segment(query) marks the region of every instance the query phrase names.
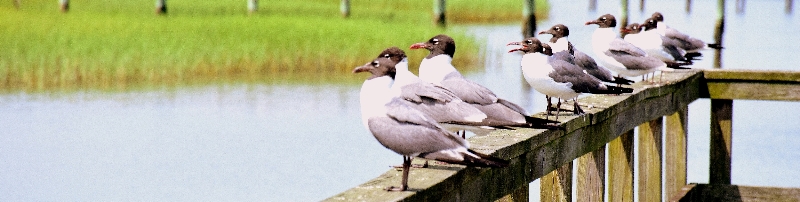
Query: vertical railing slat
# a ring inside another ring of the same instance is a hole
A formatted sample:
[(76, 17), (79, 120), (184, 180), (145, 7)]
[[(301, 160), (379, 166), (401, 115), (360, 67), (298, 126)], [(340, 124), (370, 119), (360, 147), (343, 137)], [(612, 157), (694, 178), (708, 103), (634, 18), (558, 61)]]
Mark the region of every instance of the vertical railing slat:
[(662, 153), (663, 149), (662, 142), (663, 118), (659, 116), (659, 118), (646, 122), (638, 126), (639, 130), (638, 139), (639, 144), (638, 149), (638, 193), (639, 201), (661, 201), (661, 176)]
[(687, 141), (688, 119), (688, 106), (682, 106), (678, 111), (671, 115), (667, 116), (666, 122), (665, 149), (665, 196), (668, 199), (681, 192), (681, 188), (687, 184)]
[(709, 183), (712, 184), (731, 184), (731, 161), (732, 141), (732, 114), (733, 100), (715, 99), (711, 99), (711, 121), (710, 150)]
[(612, 202), (624, 202), (633, 201), (633, 129), (621, 135), (607, 144), (608, 148), (608, 184), (606, 185), (608, 188), (608, 199)]
[(604, 201), (605, 181), (605, 157), (606, 147), (600, 147), (599, 149), (584, 155), (578, 158), (578, 163), (576, 194), (577, 199), (584, 201)]
[(574, 163), (570, 162), (563, 165), (557, 169), (540, 178), (540, 197), (541, 201), (547, 201), (572, 202), (572, 169)]

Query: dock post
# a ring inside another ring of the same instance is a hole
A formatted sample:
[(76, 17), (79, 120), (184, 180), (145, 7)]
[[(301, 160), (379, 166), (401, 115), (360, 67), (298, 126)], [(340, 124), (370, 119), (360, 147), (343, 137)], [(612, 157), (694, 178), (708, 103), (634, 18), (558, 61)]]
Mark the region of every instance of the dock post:
[(587, 201), (604, 201), (605, 181), (605, 164), (606, 162), (605, 157), (606, 149), (604, 145), (596, 150), (579, 157), (577, 161), (578, 163), (576, 194), (577, 199)]
[(589, 6), (588, 10), (593, 12), (597, 10), (597, 0), (589, 0)]
[(678, 194), (687, 183), (687, 141), (688, 119), (688, 106), (683, 106), (676, 112), (671, 115), (667, 116), (666, 122), (665, 147), (665, 178), (664, 188), (666, 198), (668, 199)]
[(633, 142), (634, 130), (627, 131), (607, 144), (608, 148), (608, 172), (609, 182), (606, 186), (608, 187), (608, 201), (613, 202), (622, 202), (633, 201)]
[(638, 126), (639, 133), (638, 138), (639, 143), (638, 148), (638, 190), (637, 194), (640, 201), (661, 201), (662, 197), (661, 176), (662, 154), (663, 148), (662, 143), (663, 117), (659, 117), (659, 118), (646, 122)]
[(522, 34), (524, 38), (532, 37), (535, 35), (536, 31), (536, 27), (535, 6), (535, 1), (533, 0), (526, 0), (524, 1), (523, 10), (523, 23)]
[(692, 0), (686, 0), (685, 11), (687, 14), (692, 12), (691, 11)]
[(437, 27), (446, 27), (446, 17), (445, 19), (446, 11), (446, 6), (445, 8), (446, 1), (444, 0), (434, 0), (433, 12), (434, 22)]
[(570, 162), (563, 165), (557, 169), (540, 178), (540, 201), (547, 201), (572, 202), (572, 176), (573, 164), (570, 160)]

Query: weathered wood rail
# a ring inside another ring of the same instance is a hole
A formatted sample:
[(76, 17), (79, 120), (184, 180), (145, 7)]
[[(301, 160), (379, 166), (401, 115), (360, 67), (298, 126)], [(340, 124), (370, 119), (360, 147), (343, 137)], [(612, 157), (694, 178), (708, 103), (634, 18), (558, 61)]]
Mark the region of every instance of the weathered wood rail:
[[(581, 116), (568, 116), (561, 119), (566, 130), (521, 129), (497, 131), (486, 136), (476, 136), (469, 139), (474, 150), (505, 159), (509, 159), (511, 163), (508, 168), (492, 169), (469, 168), (457, 165), (442, 165), (434, 164), (429, 168), (411, 170), (409, 184), (411, 191), (401, 192), (386, 192), (383, 188), (400, 183), (400, 171), (391, 170), (368, 182), (326, 199), (326, 201), (528, 201), (528, 184), (536, 179), (541, 179), (541, 201), (571, 201), (574, 187), (578, 201), (604, 201), (606, 194), (609, 201), (632, 201), (635, 192), (641, 201), (659, 201), (678, 196), (677, 200), (700, 200), (708, 186), (686, 185), (686, 147), (688, 104), (700, 98), (712, 98), (712, 119), (710, 184), (730, 185), (731, 134), (732, 100), (739, 99), (800, 101), (800, 72), (729, 70), (688, 70), (663, 74), (662, 85), (656, 86), (639, 83), (634, 85), (634, 93), (616, 96), (587, 96), (580, 100), (588, 114)], [(799, 189), (779, 189), (784, 193), (790, 193), (788, 197), (800, 200)], [(577, 158), (577, 186), (572, 185), (573, 162)], [(638, 190), (634, 192), (634, 169), (638, 175)], [(638, 160), (634, 158), (634, 141), (638, 141)], [(638, 139), (634, 140), (634, 129), (638, 127)], [(662, 193), (662, 177), (666, 180), (663, 184), (666, 193)], [(608, 180), (606, 180), (606, 161), (608, 166)], [(634, 160), (638, 161), (638, 168), (634, 167)]]

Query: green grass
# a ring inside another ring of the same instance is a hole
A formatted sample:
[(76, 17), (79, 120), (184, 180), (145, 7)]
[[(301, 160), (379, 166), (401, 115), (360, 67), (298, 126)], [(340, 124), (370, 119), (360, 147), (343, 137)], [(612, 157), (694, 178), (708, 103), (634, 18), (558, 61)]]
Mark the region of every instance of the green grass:
[[(168, 1), (168, 16), (154, 15), (154, 0), (112, 1), (72, 1), (69, 13), (58, 13), (56, 0), (22, 1), (18, 10), (9, 2), (0, 5), (0, 83), (1, 88), (35, 91), (57, 88), (117, 88), (143, 84), (171, 84), (224, 80), (250, 80), (280, 83), (295, 82), (359, 82), (364, 76), (349, 73), (352, 68), (369, 61), (386, 47), (395, 46), (405, 49), (412, 43), (426, 40), (436, 34), (445, 33), (455, 37), (459, 47), (455, 63), (465, 66), (474, 66), (481, 59), (476, 57), (478, 45), (458, 29), (445, 29), (433, 28), (430, 17), (432, 1), (352, 1), (352, 15), (349, 19), (340, 18), (337, 1), (326, 0), (298, 1), (260, 1), (258, 14), (247, 15), (245, 0), (193, 1)], [(497, 22), (501, 19), (511, 20), (512, 13), (519, 17), (521, 10), (519, 0), (497, 1), (489, 3), (481, 0), (448, 1), (449, 22)], [(427, 51), (409, 51), (412, 63), (418, 62)], [(489, 14), (474, 15), (479, 10)], [(508, 7), (517, 8), (509, 12)]]

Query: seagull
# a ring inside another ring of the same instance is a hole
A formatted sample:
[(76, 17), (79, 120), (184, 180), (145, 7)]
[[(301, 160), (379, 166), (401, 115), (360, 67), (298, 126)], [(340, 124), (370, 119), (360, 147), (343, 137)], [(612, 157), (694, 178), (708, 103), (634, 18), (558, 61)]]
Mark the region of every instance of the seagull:
[(395, 74), (394, 81), (390, 89), (395, 96), (411, 102), (414, 108), (427, 113), (436, 121), (449, 130), (455, 132), (462, 130), (469, 130), (479, 135), (484, 135), (496, 128), (491, 126), (484, 120), (488, 117), (484, 113), (470, 104), (464, 102), (451, 91), (447, 89), (422, 80), (408, 70), (408, 60), (405, 52), (396, 47), (390, 47), (381, 52), (376, 59), (383, 58), (389, 59), (396, 64), (394, 67)]
[(539, 34), (549, 34), (553, 36), (548, 43), (554, 52), (569, 51), (574, 57), (574, 64), (582, 68), (589, 74), (605, 82), (613, 83), (621, 85), (628, 85), (634, 82), (633, 81), (620, 77), (614, 77), (611, 71), (604, 67), (598, 66), (595, 60), (583, 52), (575, 49), (571, 42), (568, 41), (569, 31), (568, 27), (562, 24), (556, 24), (548, 30), (540, 32)]
[(680, 43), (679, 47), (685, 50), (689, 53), (694, 53), (689, 56), (700, 56), (700, 54), (697, 52), (701, 50), (712, 49), (722, 49), (721, 44), (710, 44), (706, 43), (699, 39), (692, 37), (681, 32), (675, 29), (669, 27), (664, 23), (664, 19), (663, 15), (659, 12), (654, 12), (651, 16), (657, 23), (657, 30), (659, 34), (668, 38), (676, 40)]
[[(637, 30), (630, 30), (630, 34), (626, 35), (625, 40), (633, 44), (642, 49), (650, 55), (659, 59), (666, 63), (678, 63), (691, 64), (691, 61), (685, 57), (686, 51), (679, 47), (678, 43), (674, 40), (663, 36), (658, 33), (656, 29), (656, 21), (651, 18), (649, 18), (642, 24), (635, 29)], [(627, 27), (622, 29), (623, 32), (628, 31)], [(627, 37), (632, 34), (634, 37)], [(645, 30), (640, 32), (641, 29)]]
[(360, 94), (362, 121), (380, 144), (404, 157), (402, 178), (400, 187), (388, 187), (387, 191), (408, 191), (408, 176), (412, 158), (417, 157), (457, 164), (480, 167), (508, 167), (508, 161), (473, 151), (469, 148), (469, 144), (466, 140), (447, 130), (440, 125), (429, 115), (410, 106), (407, 101), (396, 97), (386, 90), (392, 85), (395, 73), (391, 71), (395, 64), (391, 59), (380, 58), (372, 62), (368, 63), (353, 70), (354, 73), (365, 72), (370, 72), (371, 76), (363, 83)]
[[(559, 100), (557, 110), (560, 109), (561, 99), (567, 100), (577, 98), (581, 93), (604, 94), (614, 94), (631, 93), (633, 89), (605, 85), (602, 81), (591, 75), (584, 72), (584, 70), (572, 63), (571, 55), (564, 51), (559, 52), (554, 54), (548, 45), (542, 43), (534, 37), (530, 37), (518, 43), (511, 42), (522, 47), (508, 51), (510, 52), (521, 51), (525, 53), (522, 58), (521, 62), (521, 66), (524, 78), (534, 89), (546, 95), (558, 98)], [(574, 106), (574, 113), (577, 114), (583, 113), (575, 99)], [(556, 113), (556, 119), (558, 119), (558, 110)]]
[(465, 102), (469, 103), (482, 111), (488, 116), (487, 122), (493, 125), (500, 125), (548, 129), (561, 129), (562, 127), (549, 125), (558, 122), (545, 119), (531, 117), (526, 115), (527, 114), (523, 108), (509, 101), (499, 98), (489, 89), (463, 77), (451, 63), (456, 48), (454, 40), (450, 37), (446, 35), (437, 35), (425, 42), (412, 44), (410, 49), (419, 49), (423, 48), (431, 51), (422, 61), (419, 68), (419, 78), (427, 82), (449, 89)]
[(674, 71), (670, 68), (680, 68), (678, 67), (669, 67), (667, 64), (656, 58), (648, 56), (646, 52), (641, 49), (618, 37), (613, 30), (616, 25), (616, 21), (614, 15), (606, 14), (593, 21), (586, 22), (586, 25), (595, 24), (599, 25), (592, 35), (592, 41), (593, 51), (598, 59), (600, 64), (616, 72), (621, 76), (630, 77), (640, 76), (652, 72), (659, 70), (664, 71)]

